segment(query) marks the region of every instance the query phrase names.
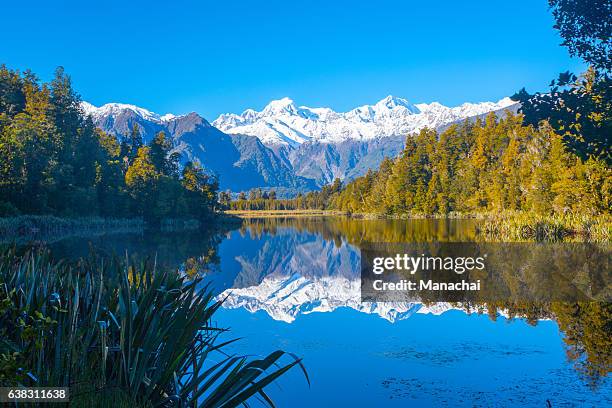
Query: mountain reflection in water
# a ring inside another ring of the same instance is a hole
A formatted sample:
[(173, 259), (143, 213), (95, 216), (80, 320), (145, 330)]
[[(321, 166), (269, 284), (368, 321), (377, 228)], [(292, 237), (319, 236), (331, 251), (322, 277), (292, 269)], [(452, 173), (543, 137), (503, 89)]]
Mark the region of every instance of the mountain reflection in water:
[(226, 308), (243, 308), (252, 312), (263, 310), (275, 320), (293, 322), (298, 315), (316, 312), (330, 312), (341, 307), (347, 307), (366, 313), (376, 314), (391, 322), (409, 317), (414, 313), (431, 313), (438, 314), (456, 307), (442, 303), (426, 306), (420, 303), (384, 302), (361, 303), (360, 288), (360, 254), (358, 245), (349, 242), (349, 238), (360, 240), (368, 236), (377, 239), (408, 239), (400, 233), (409, 234), (412, 238), (439, 237), (448, 240), (467, 238), (474, 223), (464, 221), (464, 225), (457, 226), (458, 221), (432, 223), (417, 219), (417, 228), (398, 230), (397, 225), (407, 226), (406, 222), (353, 220), (341, 218), (248, 219), (241, 231), (233, 231), (220, 247), (222, 280), (229, 287), (217, 286)]
[[(246, 310), (251, 313), (261, 311), (276, 321), (295, 324), (297, 320), (319, 312), (338, 312), (342, 309), (352, 309), (363, 314), (376, 315), (393, 324), (416, 315), (436, 315), (455, 309), (470, 313), (478, 312), (487, 316), (490, 321), (519, 318), (533, 327), (555, 321), (562, 336), (549, 341), (562, 342), (566, 355), (583, 382), (595, 388), (604, 384), (604, 389), (610, 385), (606, 377), (612, 367), (612, 337), (610, 333), (612, 310), (610, 303), (600, 302), (563, 303), (559, 302), (539, 303), (498, 299), (494, 302), (463, 304), (407, 302), (380, 302), (362, 303), (360, 297), (360, 245), (370, 242), (467, 242), (478, 240), (478, 222), (474, 220), (359, 220), (336, 217), (320, 218), (270, 218), (246, 220), (241, 228), (228, 234), (219, 247), (220, 266), (207, 276), (223, 299), (225, 309)], [(545, 281), (543, 290), (553, 290), (554, 281)], [(609, 283), (609, 270), (602, 270), (604, 276)], [(510, 286), (517, 283), (510, 277)], [(541, 278), (529, 276), (534, 282)]]

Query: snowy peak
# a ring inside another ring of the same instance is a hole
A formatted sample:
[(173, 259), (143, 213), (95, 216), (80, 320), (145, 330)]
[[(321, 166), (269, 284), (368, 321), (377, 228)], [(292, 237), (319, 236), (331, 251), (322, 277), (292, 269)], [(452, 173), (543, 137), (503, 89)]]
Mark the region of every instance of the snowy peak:
[(179, 117), (181, 117), (170, 113), (164, 115), (160, 115), (143, 108), (131, 104), (115, 103), (108, 103), (99, 107), (97, 107), (87, 102), (81, 102), (81, 107), (86, 115), (91, 116), (95, 121), (101, 118), (107, 118), (109, 117), (114, 119), (119, 116), (127, 113), (131, 113), (145, 120), (157, 123), (166, 122), (170, 121)]
[[(285, 114), (292, 115), (298, 114), (298, 110), (293, 101), (293, 100), (285, 96), (284, 98), (277, 100), (272, 101), (265, 107), (261, 113), (261, 117), (266, 117)], [(251, 110), (248, 110), (244, 112), (251, 115), (255, 112)]]
[(344, 113), (338, 113), (329, 108), (313, 108), (296, 105), (293, 100), (287, 97), (272, 101), (260, 112), (249, 108), (240, 115), (230, 113), (221, 115), (213, 122), (214, 126), (227, 133), (256, 136), (266, 145), (286, 145), (294, 147), (310, 141), (326, 143), (337, 143), (349, 140), (366, 141), (385, 137), (409, 135), (426, 127), (439, 128), (463, 120), (492, 112), (501, 112), (506, 109), (516, 111), (518, 105), (507, 97), (497, 102), (468, 103), (455, 107), (447, 107), (437, 102), (426, 104), (412, 104), (405, 99), (390, 95), (372, 105), (364, 105)]
[(402, 107), (407, 109), (411, 113), (416, 114), (420, 113), (417, 107), (411, 104), (405, 99), (390, 95), (375, 104), (374, 107), (377, 110), (393, 110)]

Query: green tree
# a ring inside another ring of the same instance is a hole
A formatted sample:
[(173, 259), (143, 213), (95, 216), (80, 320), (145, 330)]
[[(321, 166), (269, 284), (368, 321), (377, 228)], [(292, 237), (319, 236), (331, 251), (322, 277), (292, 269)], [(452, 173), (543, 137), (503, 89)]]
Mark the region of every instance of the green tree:
[(166, 176), (176, 176), (178, 173), (179, 163), (178, 165), (179, 157), (178, 153), (173, 153), (172, 150), (173, 147), (171, 139), (167, 138), (165, 132), (159, 131), (149, 144), (150, 150), (151, 160), (157, 171)]
[(201, 167), (191, 162), (185, 164), (182, 174), (182, 185), (186, 190), (187, 202), (190, 210), (190, 214), (194, 215), (197, 219), (205, 219), (210, 217), (216, 209), (218, 184), (217, 180), (208, 176)]

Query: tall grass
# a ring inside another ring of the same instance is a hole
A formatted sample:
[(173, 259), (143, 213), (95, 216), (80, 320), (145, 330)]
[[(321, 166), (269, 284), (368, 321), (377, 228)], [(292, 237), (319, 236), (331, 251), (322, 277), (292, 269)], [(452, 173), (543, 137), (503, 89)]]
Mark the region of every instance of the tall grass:
[[(219, 336), (227, 331), (214, 325), (213, 316), (222, 304), (196, 280), (189, 280), (172, 270), (160, 270), (153, 261), (135, 265), (115, 259), (87, 258), (73, 263), (52, 261), (45, 250), (30, 251), (22, 254), (11, 248), (0, 255), (0, 386), (67, 386), (71, 388), (72, 398), (85, 406), (105, 406), (104, 400), (123, 401), (122, 405), (155, 406), (188, 406), (229, 407), (239, 405), (256, 396), (271, 407), (272, 402), (264, 391), (268, 385), (301, 361), (294, 356), (278, 350), (261, 359), (224, 354), (223, 349), (234, 340), (221, 342)], [(289, 362), (279, 363), (288, 357)]]
[(580, 241), (609, 242), (612, 236), (612, 217), (608, 214), (596, 216), (568, 213), (569, 214), (540, 215), (532, 213), (514, 212), (500, 214), (487, 218), (482, 227), (482, 231), (487, 238), (520, 241), (530, 240), (541, 241), (550, 241), (569, 240)]

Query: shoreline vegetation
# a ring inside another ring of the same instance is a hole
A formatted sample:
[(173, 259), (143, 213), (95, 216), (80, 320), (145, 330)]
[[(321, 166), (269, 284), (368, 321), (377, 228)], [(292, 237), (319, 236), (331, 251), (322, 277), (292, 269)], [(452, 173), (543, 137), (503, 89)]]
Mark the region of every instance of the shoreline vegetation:
[(64, 218), (97, 217), (107, 219), (142, 219), (147, 228), (155, 229), (180, 224), (175, 221), (168, 224), (165, 220), (196, 220), (204, 226), (218, 215), (218, 179), (208, 173), (197, 163), (180, 161), (181, 157), (174, 149), (173, 142), (162, 130), (149, 140), (143, 140), (142, 129), (134, 122), (124, 135), (107, 134), (95, 126), (91, 117), (84, 114), (80, 97), (72, 87), (71, 80), (61, 67), (56, 70), (54, 78), (48, 83), (42, 82), (30, 71), (19, 72), (0, 64), (0, 217), (13, 217), (23, 215), (53, 216)]
[(347, 216), (348, 214), (342, 211), (307, 209), (303, 210), (227, 210), (223, 213), (233, 216), (244, 218), (257, 217), (255, 218), (266, 217), (298, 217), (321, 216)]
[(298, 358), (279, 350), (260, 358), (232, 355), (223, 352), (225, 346), (234, 342), (224, 338), (228, 330), (216, 325), (214, 317), (221, 304), (209, 290), (202, 290), (200, 278), (193, 279), (170, 268), (164, 270), (154, 261), (136, 264), (117, 258), (99, 258), (94, 254), (76, 261), (54, 260), (46, 249), (29, 250), (7, 249), (0, 253), (0, 386), (65, 386), (71, 388), (71, 406), (107, 406), (108, 401), (125, 406), (143, 407), (160, 406), (239, 406), (255, 395), (267, 405), (274, 406), (264, 390), (267, 386), (294, 366), (302, 364)]

